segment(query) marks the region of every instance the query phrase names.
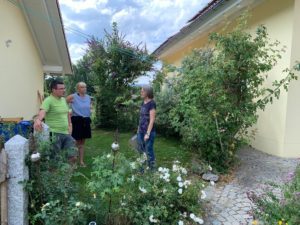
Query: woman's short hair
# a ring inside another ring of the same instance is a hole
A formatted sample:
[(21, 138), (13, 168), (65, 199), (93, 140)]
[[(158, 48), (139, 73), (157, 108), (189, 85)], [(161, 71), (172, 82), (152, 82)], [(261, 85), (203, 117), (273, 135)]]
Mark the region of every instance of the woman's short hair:
[(147, 97), (151, 99), (155, 98), (154, 97), (153, 88), (152, 87), (148, 85), (144, 85), (143, 87), (142, 85), (142, 88), (146, 94)]
[(85, 82), (78, 82), (76, 85), (76, 90), (78, 90), (79, 86), (83, 85), (81, 86), (87, 86)]

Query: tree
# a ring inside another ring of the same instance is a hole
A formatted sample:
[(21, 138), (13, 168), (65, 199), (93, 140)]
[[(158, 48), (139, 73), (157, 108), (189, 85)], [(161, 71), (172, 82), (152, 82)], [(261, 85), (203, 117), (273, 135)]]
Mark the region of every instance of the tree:
[[(92, 80), (95, 93), (96, 105), (96, 125), (103, 127), (116, 127), (128, 122), (128, 118), (126, 118), (120, 113), (118, 113), (123, 105), (122, 102), (131, 98), (131, 91), (133, 90), (134, 82), (139, 76), (144, 75), (153, 69), (154, 57), (149, 55), (145, 46), (135, 45), (125, 40), (125, 36), (120, 33), (116, 23), (113, 23), (111, 33), (106, 32), (106, 34), (102, 41), (92, 37), (88, 42), (88, 50), (83, 61), (80, 61), (77, 67), (81, 76), (85, 76), (85, 68), (90, 72), (88, 77), (92, 77)], [(82, 62), (85, 66), (80, 66)]]

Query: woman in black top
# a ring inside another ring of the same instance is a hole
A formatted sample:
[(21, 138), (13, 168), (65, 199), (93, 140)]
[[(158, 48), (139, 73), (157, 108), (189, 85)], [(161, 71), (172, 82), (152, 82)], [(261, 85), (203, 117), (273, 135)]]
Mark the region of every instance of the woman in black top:
[(149, 86), (143, 86), (141, 90), (141, 96), (143, 99), (140, 110), (140, 117), (138, 131), (138, 141), (140, 148), (141, 151), (147, 154), (149, 168), (153, 169), (154, 168), (155, 160), (155, 156), (153, 147), (154, 141), (156, 134), (154, 124), (155, 120), (156, 108), (156, 104), (154, 100), (153, 99), (153, 89)]

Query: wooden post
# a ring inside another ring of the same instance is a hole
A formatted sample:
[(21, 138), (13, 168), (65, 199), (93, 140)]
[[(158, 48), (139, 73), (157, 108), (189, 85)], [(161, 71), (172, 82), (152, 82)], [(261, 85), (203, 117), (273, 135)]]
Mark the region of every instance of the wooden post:
[(6, 181), (7, 175), (7, 156), (5, 151), (1, 147), (0, 152), (0, 196), (1, 202), (0, 206), (1, 210), (1, 225), (8, 225), (8, 206), (7, 187), (7, 179)]

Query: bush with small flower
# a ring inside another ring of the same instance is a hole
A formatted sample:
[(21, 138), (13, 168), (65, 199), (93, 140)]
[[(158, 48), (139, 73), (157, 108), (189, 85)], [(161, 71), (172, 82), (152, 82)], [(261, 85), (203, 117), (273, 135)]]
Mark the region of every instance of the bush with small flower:
[(142, 224), (146, 225), (155, 224), (203, 224), (201, 205), (199, 201), (200, 194), (204, 186), (201, 182), (189, 179), (187, 170), (179, 164), (181, 162), (175, 161), (171, 169), (162, 167), (159, 167), (157, 171), (152, 171), (146, 169), (144, 173), (140, 173), (141, 161), (138, 160), (134, 163), (139, 167), (132, 167), (131, 171), (133, 175), (128, 179), (127, 190), (119, 204), (125, 206), (120, 208), (120, 213), (124, 214), (131, 220), (133, 224)]
[(41, 143), (38, 148), (40, 152), (36, 152), (37, 147), (33, 137), (30, 138), (30, 154), (27, 158), (26, 161), (29, 168), (29, 180), (22, 182), (29, 195), (29, 220), (30, 224), (61, 225), (75, 225), (84, 224), (86, 221), (86, 213), (90, 210), (90, 205), (79, 201), (78, 189), (78, 185), (73, 179), (83, 174), (75, 172), (74, 167), (68, 163), (65, 157), (66, 152), (62, 151), (61, 154), (57, 154), (55, 159), (50, 159), (50, 147), (49, 143)]
[(152, 170), (147, 167), (147, 156), (143, 154), (133, 162), (128, 161), (121, 153), (114, 153), (95, 158), (93, 171), (90, 180), (87, 184), (87, 188), (90, 192), (93, 215), (93, 220), (101, 222), (105, 224), (118, 224), (122, 219), (122, 224), (144, 225), (151, 224), (203, 224), (201, 204), (198, 200), (205, 198), (205, 192), (202, 190), (205, 185), (198, 181), (192, 180), (188, 177), (188, 173), (187, 169), (181, 166), (180, 162), (176, 161), (171, 168), (160, 167), (156, 170)]
[(271, 190), (261, 196), (252, 195), (250, 199), (254, 202), (258, 209), (255, 212), (255, 216), (258, 220), (264, 224), (292, 225), (296, 225), (300, 224), (300, 164), (294, 173), (290, 173), (287, 178), (285, 184), (281, 186), (273, 184), (274, 187), (282, 189), (283, 196), (279, 196), (275, 195)]
[[(64, 204), (58, 200), (48, 202), (43, 205), (40, 212), (35, 215), (34, 214), (33, 220), (38, 221), (44, 221), (44, 223), (42, 224), (49, 225), (54, 225), (69, 224), (67, 225), (83, 224), (86, 222), (84, 212), (90, 209), (92, 207), (89, 205), (81, 202), (77, 202), (73, 199), (69, 201), (68, 200), (67, 204)], [(66, 205), (66, 208), (63, 206)]]

